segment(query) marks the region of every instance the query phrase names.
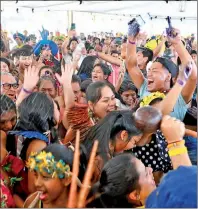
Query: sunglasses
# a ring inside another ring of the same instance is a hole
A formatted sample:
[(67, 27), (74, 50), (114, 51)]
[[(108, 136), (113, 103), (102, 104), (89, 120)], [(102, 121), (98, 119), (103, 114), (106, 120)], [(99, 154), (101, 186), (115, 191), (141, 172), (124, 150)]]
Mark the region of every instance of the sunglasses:
[(13, 89), (17, 89), (19, 86), (19, 84), (14, 83), (16, 84), (11, 84), (5, 83), (0, 85), (3, 86), (4, 89), (7, 90), (11, 89), (11, 86)]

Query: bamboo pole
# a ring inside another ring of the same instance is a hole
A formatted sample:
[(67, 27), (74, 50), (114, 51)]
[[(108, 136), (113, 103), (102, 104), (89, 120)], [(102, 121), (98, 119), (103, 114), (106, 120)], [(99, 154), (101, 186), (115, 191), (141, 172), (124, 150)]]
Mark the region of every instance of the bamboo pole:
[(75, 208), (77, 204), (77, 181), (76, 179), (78, 178), (79, 168), (79, 162), (80, 150), (79, 152), (80, 144), (80, 131), (78, 130), (77, 129), (76, 136), (75, 148), (73, 164), (72, 175), (71, 185), (69, 194), (68, 203), (66, 207), (71, 208)]
[(94, 170), (94, 162), (96, 154), (98, 147), (98, 141), (95, 141), (93, 146), (89, 161), (87, 169), (83, 180), (83, 184), (81, 185), (83, 185), (80, 191), (79, 196), (77, 207), (80, 208), (82, 208), (86, 206), (85, 203), (86, 205), (86, 199), (88, 195), (90, 188), (91, 178), (93, 174)]

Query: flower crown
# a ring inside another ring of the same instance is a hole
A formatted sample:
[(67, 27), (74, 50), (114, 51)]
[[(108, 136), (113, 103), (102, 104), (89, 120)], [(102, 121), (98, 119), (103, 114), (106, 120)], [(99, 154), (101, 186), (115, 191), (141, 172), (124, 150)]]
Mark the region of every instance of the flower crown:
[(165, 94), (163, 93), (157, 92), (156, 92), (149, 94), (149, 95), (144, 97), (141, 102), (140, 105), (140, 107), (142, 107), (150, 105), (150, 104), (153, 100), (157, 98), (161, 98), (164, 99), (165, 98)]
[(58, 162), (54, 160), (54, 157), (51, 152), (40, 151), (42, 152), (38, 153), (32, 152), (26, 164), (27, 168), (28, 168), (32, 171), (36, 171), (42, 174), (43, 173), (47, 173), (53, 176), (51, 177), (53, 178), (64, 178), (66, 174), (68, 178), (69, 174), (70, 176), (70, 166), (66, 164), (62, 161), (64, 160), (59, 160)]

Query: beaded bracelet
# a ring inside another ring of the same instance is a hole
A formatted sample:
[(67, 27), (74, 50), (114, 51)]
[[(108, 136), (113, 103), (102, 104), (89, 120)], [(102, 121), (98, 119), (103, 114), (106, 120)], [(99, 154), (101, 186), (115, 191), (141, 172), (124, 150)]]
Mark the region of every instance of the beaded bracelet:
[(34, 92), (26, 90), (23, 86), (22, 89), (25, 93), (30, 94)]
[(168, 151), (169, 156), (171, 157), (184, 154), (187, 153), (187, 148), (184, 146), (180, 148), (175, 148)]
[(127, 41), (131, 44), (134, 45), (136, 44), (136, 42)]

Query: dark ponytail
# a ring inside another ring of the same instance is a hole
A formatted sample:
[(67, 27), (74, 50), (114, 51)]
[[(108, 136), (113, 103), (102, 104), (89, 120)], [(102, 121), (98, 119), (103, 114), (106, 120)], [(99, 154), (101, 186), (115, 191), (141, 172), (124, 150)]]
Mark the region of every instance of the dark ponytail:
[(120, 154), (115, 157), (107, 162), (104, 167), (101, 174), (100, 181), (95, 184), (94, 185), (91, 190), (91, 194), (93, 195), (102, 194), (99, 198), (102, 205), (106, 207), (119, 207), (120, 205), (124, 205), (123, 202), (127, 203), (127, 195), (134, 191), (134, 190), (139, 188), (138, 179), (139, 181), (139, 173), (137, 172), (136, 165), (136, 158), (131, 154)]
[(132, 117), (133, 112), (128, 110), (123, 110), (121, 111), (115, 111), (111, 112), (97, 124), (95, 126), (91, 127), (83, 143), (87, 151), (87, 159), (89, 159), (92, 147), (95, 140), (99, 140), (98, 152), (97, 154), (101, 156), (103, 158), (104, 162), (108, 160), (111, 155), (109, 146), (109, 142), (115, 143), (116, 135), (118, 133), (123, 130), (126, 130), (128, 133), (130, 138), (133, 136), (139, 135), (141, 132), (136, 128), (134, 124), (134, 120), (133, 115)]

